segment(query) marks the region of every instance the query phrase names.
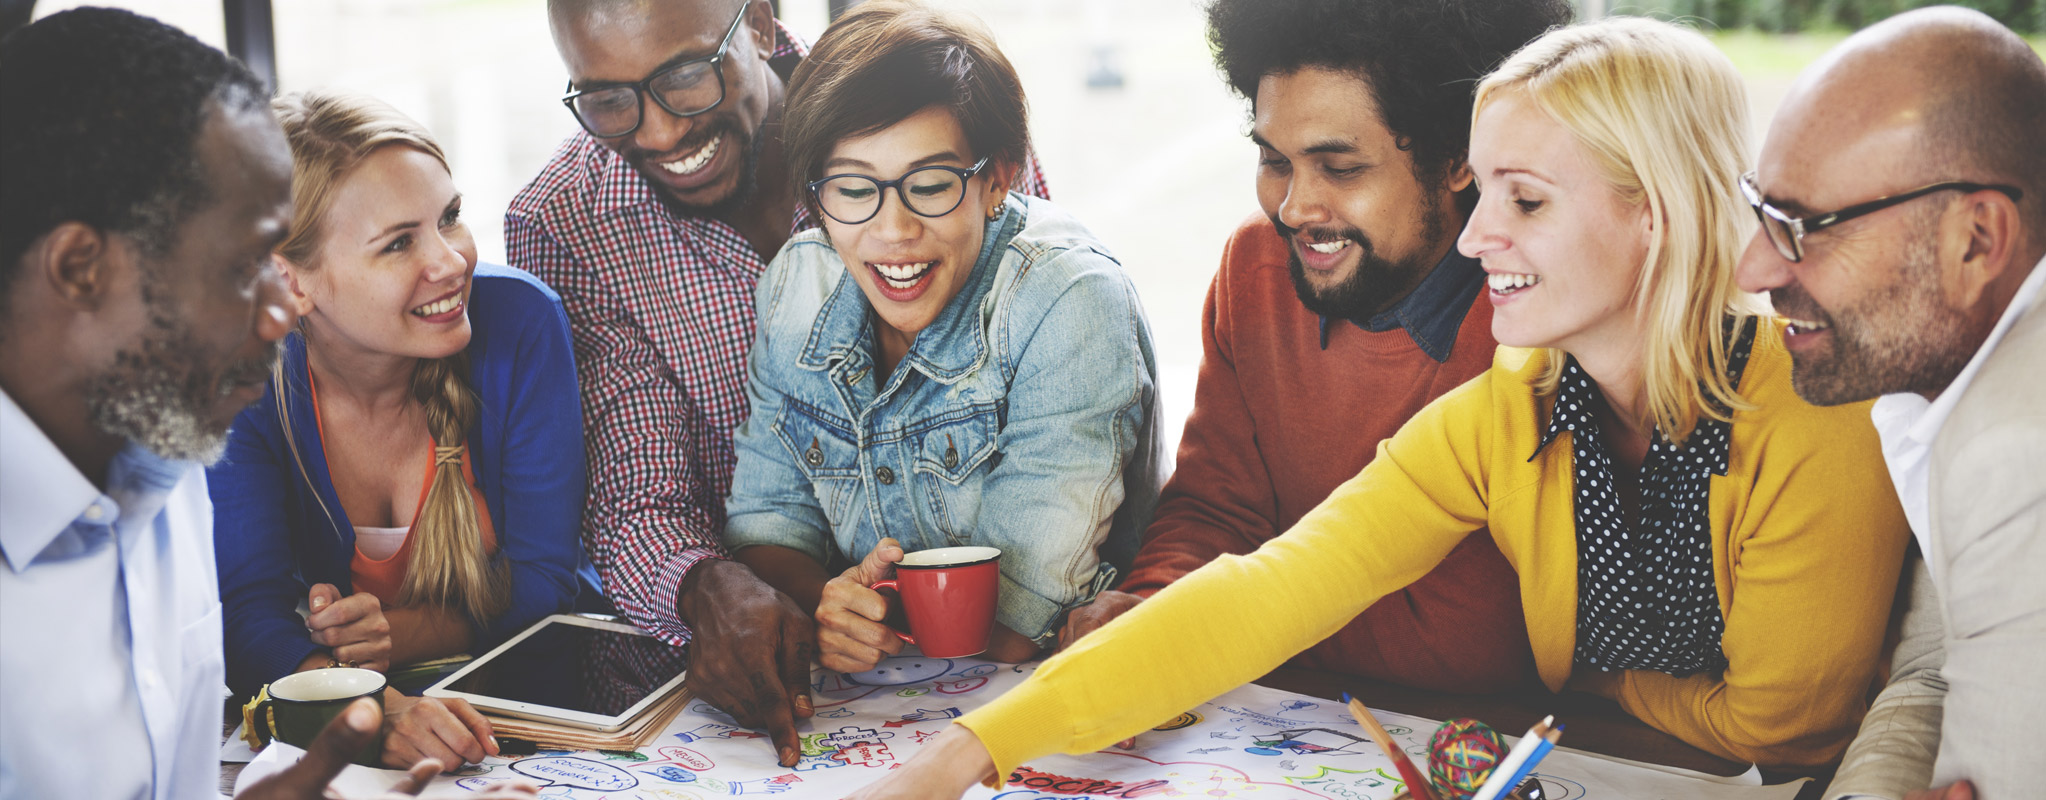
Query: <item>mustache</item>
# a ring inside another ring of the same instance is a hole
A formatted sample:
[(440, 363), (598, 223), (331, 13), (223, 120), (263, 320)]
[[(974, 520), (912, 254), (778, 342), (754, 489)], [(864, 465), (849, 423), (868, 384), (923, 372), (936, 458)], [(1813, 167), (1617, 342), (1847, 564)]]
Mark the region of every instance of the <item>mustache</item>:
[(1271, 215), (1270, 220), (1281, 237), (1291, 239), (1304, 231), (1310, 235), (1307, 237), (1318, 243), (1323, 243), (1347, 239), (1369, 249), (1370, 243), (1361, 230), (1355, 227), (1341, 228), (1334, 227), (1296, 228), (1286, 225), (1275, 215)]
[(217, 385), (217, 395), (224, 397), (243, 387), (261, 384), (269, 380), (282, 351), (282, 341), (267, 342), (263, 355), (235, 362), (223, 371)]
[(675, 146), (666, 151), (657, 152), (638, 147), (635, 141), (630, 141), (620, 152), (628, 161), (650, 163), (673, 160), (683, 154), (695, 152), (709, 142), (722, 136), (734, 127), (729, 121), (714, 121), (708, 127), (678, 141)]
[(1831, 324), (1832, 320), (1822, 307), (1806, 292), (1800, 287), (1794, 284), (1770, 290), (1768, 294), (1771, 306), (1777, 316), (1794, 318)]

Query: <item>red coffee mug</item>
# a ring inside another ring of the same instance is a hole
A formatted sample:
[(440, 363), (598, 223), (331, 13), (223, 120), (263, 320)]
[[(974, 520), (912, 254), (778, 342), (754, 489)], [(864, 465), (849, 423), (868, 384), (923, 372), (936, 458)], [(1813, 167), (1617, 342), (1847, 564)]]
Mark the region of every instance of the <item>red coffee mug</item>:
[(904, 641), (917, 646), (924, 655), (937, 658), (954, 658), (976, 655), (986, 650), (995, 614), (999, 586), (1001, 550), (992, 547), (966, 546), (930, 549), (909, 553), (895, 567), (897, 578), (875, 582), (870, 589), (894, 589), (901, 597), (912, 633), (893, 631)]

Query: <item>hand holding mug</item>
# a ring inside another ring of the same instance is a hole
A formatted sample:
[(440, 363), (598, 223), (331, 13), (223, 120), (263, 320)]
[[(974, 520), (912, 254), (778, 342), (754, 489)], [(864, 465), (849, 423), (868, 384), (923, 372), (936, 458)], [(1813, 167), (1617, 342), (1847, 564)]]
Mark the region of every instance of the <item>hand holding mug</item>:
[(312, 612), (306, 623), (314, 642), (330, 649), (333, 659), (344, 664), (383, 672), (388, 671), (391, 653), (390, 625), (383, 613), (380, 600), (370, 593), (360, 592), (343, 599), (332, 584), (317, 584), (309, 590), (308, 604)]
[(999, 548), (976, 546), (957, 546), (922, 550), (903, 555), (895, 565), (896, 578), (869, 583), (871, 590), (892, 589), (900, 594), (911, 632), (891, 631), (900, 640), (917, 646), (924, 655), (936, 658), (960, 658), (986, 652), (993, 629), (1000, 584)]
[(872, 669), (882, 660), (901, 651), (904, 641), (882, 622), (888, 611), (887, 600), (869, 585), (894, 577), (894, 565), (904, 558), (903, 550), (893, 538), (884, 538), (861, 562), (826, 584), (816, 614), (820, 662), (824, 667), (841, 672), (858, 672)]

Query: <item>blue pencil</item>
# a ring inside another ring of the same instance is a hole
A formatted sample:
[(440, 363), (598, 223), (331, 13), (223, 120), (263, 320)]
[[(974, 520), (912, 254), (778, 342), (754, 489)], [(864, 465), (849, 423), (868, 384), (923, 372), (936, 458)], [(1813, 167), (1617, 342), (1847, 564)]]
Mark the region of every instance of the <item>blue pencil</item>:
[(1564, 726), (1560, 723), (1549, 732), (1541, 737), (1522, 764), (1511, 777), (1506, 786), (1505, 791), (1510, 792), (1518, 788), (1533, 771), (1538, 762), (1554, 748)]

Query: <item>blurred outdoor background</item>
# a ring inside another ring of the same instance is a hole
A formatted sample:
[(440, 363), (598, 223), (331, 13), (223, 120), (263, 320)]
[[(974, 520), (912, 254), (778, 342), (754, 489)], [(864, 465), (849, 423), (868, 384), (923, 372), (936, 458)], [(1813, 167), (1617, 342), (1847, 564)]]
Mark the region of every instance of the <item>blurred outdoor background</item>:
[[(1053, 195), (1108, 243), (1133, 276), (1149, 314), (1160, 360), (1164, 431), (1173, 445), (1190, 406), (1200, 353), (1198, 326), (1201, 303), (1227, 233), (1257, 208), (1253, 188), (1256, 149), (1247, 141), (1247, 104), (1227, 89), (1211, 65), (1199, 0), (950, 0), (949, 5), (976, 13), (991, 27), (1022, 77), (1031, 102), (1034, 136)], [(578, 126), (559, 101), (566, 79), (548, 33), (544, 0), (273, 0), (276, 70), (282, 92), (332, 86), (379, 96), (435, 130), (447, 149), (483, 259), (503, 262), (501, 216), (506, 203)], [(1756, 145), (1785, 89), (1801, 69), (1857, 27), (1926, 3), (1915, 0), (1578, 0), (1581, 17), (1623, 13), (1685, 19), (1714, 37), (1747, 78)], [(153, 15), (224, 48), (225, 24), (222, 0), (41, 0), (33, 10), (37, 18), (76, 5), (116, 5)], [(2046, 49), (2046, 0), (1978, 0), (1969, 3), (2032, 37), (2035, 48)], [(828, 24), (829, 0), (779, 0), (782, 20), (799, 36), (812, 41)]]

